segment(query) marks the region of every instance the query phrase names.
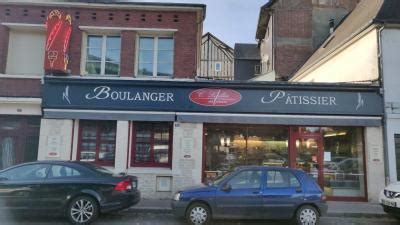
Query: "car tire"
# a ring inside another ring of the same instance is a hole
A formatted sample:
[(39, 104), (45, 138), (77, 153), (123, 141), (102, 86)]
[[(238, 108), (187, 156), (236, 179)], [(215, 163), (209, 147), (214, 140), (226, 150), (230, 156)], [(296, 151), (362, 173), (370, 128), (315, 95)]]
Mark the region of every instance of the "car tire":
[(208, 206), (202, 203), (194, 203), (190, 205), (186, 212), (186, 216), (185, 216), (188, 223), (188, 224), (195, 225), (206, 225), (210, 223), (211, 219), (211, 212)]
[(94, 198), (87, 196), (79, 196), (71, 200), (66, 209), (66, 215), (71, 224), (80, 225), (87, 225), (93, 222), (98, 216), (99, 212), (99, 208), (97, 202)]
[(297, 210), (295, 218), (295, 224), (300, 225), (318, 225), (319, 223), (319, 214), (318, 210), (314, 207), (309, 205), (306, 205), (302, 206)]

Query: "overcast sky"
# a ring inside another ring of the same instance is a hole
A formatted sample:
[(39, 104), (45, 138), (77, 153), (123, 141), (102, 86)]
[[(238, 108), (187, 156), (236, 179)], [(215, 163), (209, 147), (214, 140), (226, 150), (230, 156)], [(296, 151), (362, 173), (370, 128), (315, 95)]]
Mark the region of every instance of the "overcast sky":
[(207, 5), (206, 13), (206, 17), (203, 30), (204, 33), (209, 32), (229, 45), (233, 48), (235, 43), (256, 43), (255, 39), (255, 35), (260, 8), (264, 4), (268, 2), (268, 0), (136, 0), (136, 2), (163, 2), (186, 3), (198, 3)]

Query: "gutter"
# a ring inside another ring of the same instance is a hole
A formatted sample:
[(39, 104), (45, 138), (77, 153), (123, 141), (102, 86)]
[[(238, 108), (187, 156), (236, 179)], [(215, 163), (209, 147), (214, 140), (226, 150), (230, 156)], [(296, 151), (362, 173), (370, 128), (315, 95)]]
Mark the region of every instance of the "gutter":
[(381, 83), (381, 95), (382, 93), (384, 112), (382, 117), (383, 129), (383, 142), (384, 158), (385, 180), (385, 185), (388, 185), (390, 182), (389, 160), (388, 147), (388, 142), (387, 121), (387, 117), (385, 99), (385, 90), (383, 72), (383, 68), (382, 49), (383, 51), (382, 44), (382, 32), (385, 27), (386, 26), (382, 25), (380, 26), (377, 33), (378, 43), (378, 64), (379, 78), (378, 78)]
[(103, 9), (122, 9), (128, 10), (135, 9), (148, 10), (171, 11), (175, 10), (180, 11), (203, 11), (203, 17), (205, 17), (205, 11), (206, 5), (202, 4), (196, 4), (174, 3), (160, 3), (138, 2), (122, 2), (104, 3), (100, 3), (78, 2), (80, 1), (72, 2), (59, 2), (37, 1), (29, 1), (7, 0), (1, 0), (0, 5), (18, 5), (22, 6), (26, 5), (44, 7), (42, 6), (57, 7), (73, 7), (80, 8)]

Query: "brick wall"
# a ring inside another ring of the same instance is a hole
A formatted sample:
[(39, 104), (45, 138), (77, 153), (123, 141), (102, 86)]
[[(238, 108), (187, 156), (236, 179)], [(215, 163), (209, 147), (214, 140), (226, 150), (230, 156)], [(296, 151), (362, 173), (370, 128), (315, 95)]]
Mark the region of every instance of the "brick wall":
[(323, 8), (330, 9), (333, 15), (338, 15), (351, 11), (359, 0), (315, 0), (311, 1), (307, 0), (280, 0), (278, 3), (273, 5), (274, 25), (274, 41), (273, 45), (274, 49), (274, 67), (277, 75), (276, 80), (286, 80), (300, 67), (301, 67), (312, 54), (318, 46), (313, 46), (313, 39), (324, 40), (328, 34), (329, 30), (325, 28), (326, 32), (315, 32), (321, 30), (321, 26), (329, 26), (329, 17), (326, 21), (326, 23), (313, 23), (314, 18), (316, 21), (318, 16), (313, 14), (315, 8)]
[[(288, 77), (287, 76), (293, 74), (300, 66), (304, 64), (309, 57), (313, 52), (312, 47), (310, 46), (305, 46), (285, 45), (281, 45), (283, 46), (278, 46), (276, 49), (276, 56), (275, 69), (281, 76), (278, 80), (284, 80)], [(282, 75), (286, 75), (286, 76), (282, 76)]]
[[(80, 74), (81, 49), (82, 33), (78, 26), (101, 26), (120, 27), (143, 28), (177, 29), (179, 31), (174, 34), (175, 40), (174, 65), (174, 74), (176, 78), (189, 77), (193, 78), (196, 71), (196, 57), (197, 29), (197, 19), (196, 12), (170, 11), (158, 11), (102, 9), (96, 9), (78, 8), (70, 7), (66, 8), (60, 7), (56, 8), (50, 7), (0, 5), (0, 22), (44, 24), (47, 16), (50, 11), (54, 9), (59, 9), (68, 13), (72, 16), (73, 28), (73, 32), (71, 37), (70, 58), (69, 68), (73, 74)], [(133, 76), (134, 72), (134, 50), (135, 42), (134, 33), (122, 32), (121, 60), (125, 60), (121, 64), (121, 76)], [(1, 51), (7, 40), (8, 32), (5, 32), (5, 27), (0, 25), (0, 49)], [(0, 62), (6, 62), (6, 55), (3, 50), (0, 53)], [(0, 72), (4, 70), (4, 63), (0, 63)]]
[(4, 73), (5, 71), (7, 54), (8, 52), (8, 48), (9, 32), (7, 27), (3, 26), (0, 25), (0, 73)]
[(41, 97), (41, 83), (40, 79), (26, 79), (14, 78), (16, 79), (10, 78), (3, 78), (1, 79), (0, 80), (0, 96), (3, 97)]

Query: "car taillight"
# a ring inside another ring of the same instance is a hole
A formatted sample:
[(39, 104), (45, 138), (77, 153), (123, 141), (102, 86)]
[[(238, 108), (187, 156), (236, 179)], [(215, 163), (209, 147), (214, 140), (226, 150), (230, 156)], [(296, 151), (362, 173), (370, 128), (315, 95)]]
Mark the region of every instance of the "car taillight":
[(118, 183), (117, 184), (114, 189), (115, 191), (119, 191), (132, 190), (132, 184), (131, 180), (124, 180)]

